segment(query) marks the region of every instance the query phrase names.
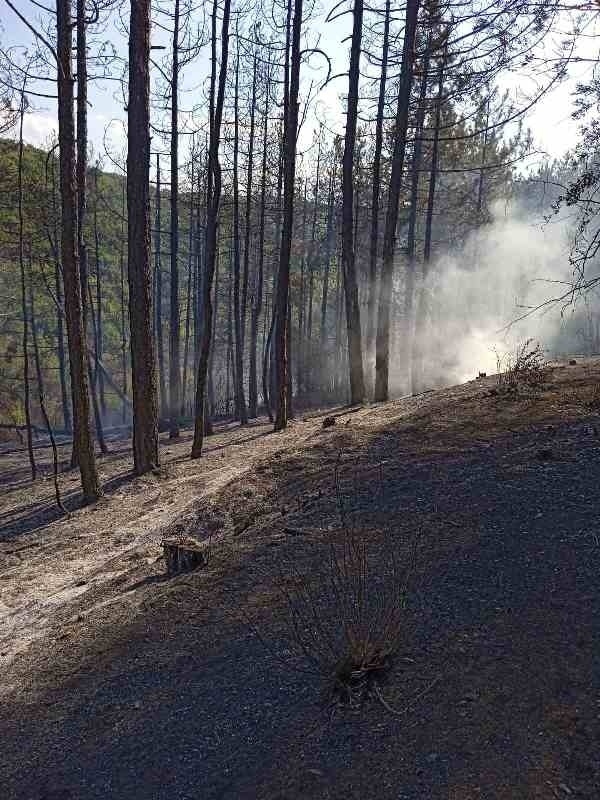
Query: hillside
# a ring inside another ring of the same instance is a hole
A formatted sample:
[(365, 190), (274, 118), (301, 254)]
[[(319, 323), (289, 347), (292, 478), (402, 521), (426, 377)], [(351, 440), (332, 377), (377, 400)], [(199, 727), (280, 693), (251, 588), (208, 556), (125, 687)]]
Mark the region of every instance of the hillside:
[[(62, 478), (71, 516), (56, 521), (49, 480), (27, 485), (23, 453), (1, 456), (1, 656), (3, 663), (0, 770), (5, 798), (362, 798), (594, 798), (600, 779), (598, 765), (600, 678), (598, 639), (598, 455), (597, 406), (600, 360), (586, 360), (575, 365), (556, 364), (541, 390), (499, 397), (494, 377), (381, 405), (334, 411), (335, 425), (322, 426), (328, 411), (298, 419), (282, 434), (271, 434), (262, 419), (249, 427), (222, 426), (199, 462), (188, 460), (189, 434), (176, 444), (164, 442), (165, 462), (160, 474), (133, 479), (128, 442), (113, 443), (111, 455), (99, 460), (107, 497), (88, 509), (77, 509), (78, 484), (74, 472)], [(332, 676), (312, 676), (289, 627), (288, 588), (297, 579), (316, 600), (313, 629), (336, 608), (329, 589), (330, 547), (340, 534), (340, 505), (349, 526), (377, 544), (393, 537), (399, 558), (417, 530), (421, 533), (418, 567), (411, 582), (402, 648), (357, 709), (332, 692)], [(165, 578), (160, 545), (164, 534), (185, 532), (211, 543), (209, 566), (177, 578)]]
[[(30, 325), (36, 325), (44, 387), (51, 422), (59, 431), (69, 426), (70, 412), (68, 394), (68, 360), (61, 356), (60, 348), (67, 349), (62, 310), (62, 284), (60, 258), (60, 206), (57, 150), (46, 152), (26, 145), (23, 155), (23, 208), (25, 277), (35, 299), (35, 312), (29, 307)], [(106, 365), (116, 380), (120, 380), (122, 368), (123, 306), (123, 288), (127, 281), (123, 222), (125, 182), (121, 176), (95, 168), (88, 170), (88, 211), (85, 235), (87, 241), (91, 291), (89, 300), (96, 317), (99, 297), (102, 305), (102, 334)], [(23, 313), (18, 248), (18, 144), (12, 140), (0, 139), (0, 292), (3, 302), (0, 318), (0, 424), (24, 424), (24, 407), (22, 323)], [(36, 387), (33, 391), (33, 419), (39, 426), (44, 424), (38, 408)], [(108, 387), (108, 406), (114, 409), (117, 405)], [(29, 358), (33, 362), (32, 344), (30, 331)], [(29, 374), (35, 375), (32, 362)]]

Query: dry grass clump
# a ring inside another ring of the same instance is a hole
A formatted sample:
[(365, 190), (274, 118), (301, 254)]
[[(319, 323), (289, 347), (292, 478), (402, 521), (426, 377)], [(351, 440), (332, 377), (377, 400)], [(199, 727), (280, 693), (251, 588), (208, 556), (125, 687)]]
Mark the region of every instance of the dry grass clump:
[(507, 395), (515, 395), (525, 390), (534, 391), (543, 389), (550, 377), (552, 370), (540, 344), (529, 338), (517, 347), (515, 352), (502, 356), (496, 351), (496, 356), (498, 376), (496, 394)]
[(595, 383), (592, 388), (590, 395), (584, 400), (584, 404), (586, 408), (590, 411), (594, 413), (600, 413), (600, 383)]

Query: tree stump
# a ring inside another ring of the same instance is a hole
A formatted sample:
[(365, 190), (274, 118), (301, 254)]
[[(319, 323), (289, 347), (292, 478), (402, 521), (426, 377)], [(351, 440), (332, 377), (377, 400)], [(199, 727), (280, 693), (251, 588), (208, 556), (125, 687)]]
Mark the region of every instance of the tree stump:
[(163, 545), (167, 574), (172, 575), (181, 573), (191, 571), (199, 567), (207, 565), (207, 558), (206, 549), (193, 539), (185, 537), (178, 537), (163, 540)]

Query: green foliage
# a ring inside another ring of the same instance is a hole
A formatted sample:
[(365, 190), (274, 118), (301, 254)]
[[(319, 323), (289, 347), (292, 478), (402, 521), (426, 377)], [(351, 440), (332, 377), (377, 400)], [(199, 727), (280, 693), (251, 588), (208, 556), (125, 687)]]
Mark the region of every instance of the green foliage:
[[(22, 198), (23, 218), (23, 244), (27, 279), (31, 281), (35, 299), (35, 324), (38, 332), (43, 375), (51, 421), (59, 428), (63, 428), (57, 336), (58, 317), (61, 312), (60, 245), (60, 205), (58, 191), (58, 162), (56, 149), (47, 153), (26, 145), (23, 152)], [(18, 168), (18, 143), (11, 140), (0, 140), (0, 294), (3, 298), (0, 330), (0, 421), (21, 424), (23, 411), (23, 348), (22, 341), (23, 319), (19, 259)], [(107, 354), (119, 353), (121, 337), (121, 263), (123, 178), (99, 171), (96, 182), (94, 168), (88, 174), (88, 212), (85, 232), (88, 250), (90, 292), (95, 299), (97, 269), (100, 265), (103, 292), (104, 334)], [(98, 234), (98, 264), (95, 257), (94, 209), (96, 213)], [(107, 360), (118, 376), (120, 367), (118, 359), (108, 356)], [(36, 424), (43, 423), (34, 399), (33, 419)], [(32, 358), (31, 339), (28, 347)]]

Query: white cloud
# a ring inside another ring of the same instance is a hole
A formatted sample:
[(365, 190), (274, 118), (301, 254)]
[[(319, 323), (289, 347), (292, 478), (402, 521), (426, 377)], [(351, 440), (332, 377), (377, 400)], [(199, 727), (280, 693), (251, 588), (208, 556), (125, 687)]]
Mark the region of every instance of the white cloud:
[(33, 112), (25, 115), (23, 127), (23, 138), (26, 143), (32, 145), (39, 147), (47, 147), (48, 143), (57, 133), (57, 118), (48, 112)]

